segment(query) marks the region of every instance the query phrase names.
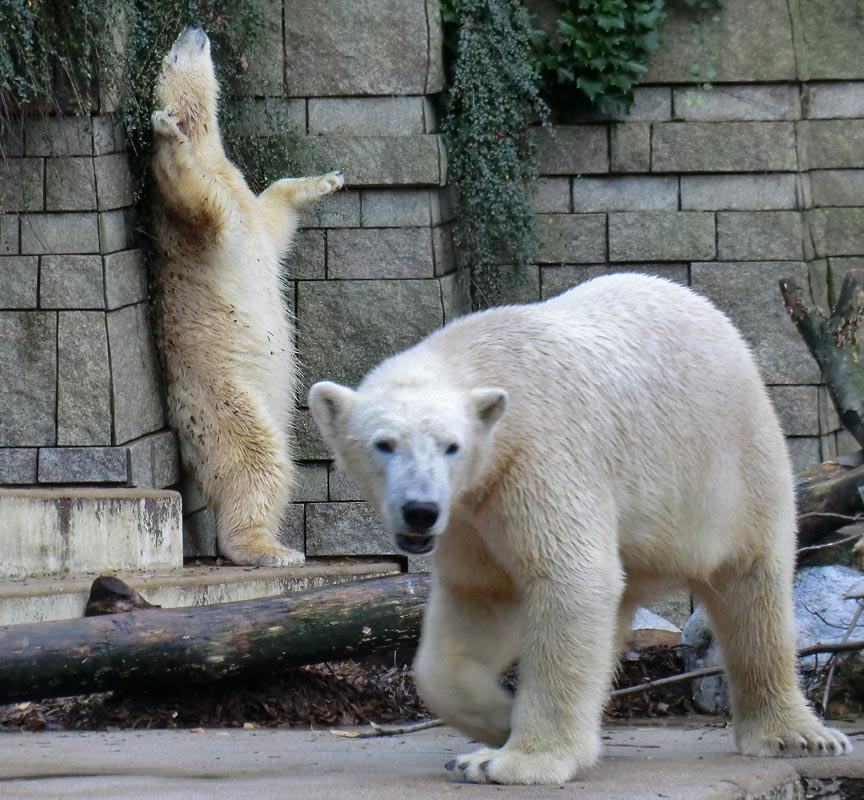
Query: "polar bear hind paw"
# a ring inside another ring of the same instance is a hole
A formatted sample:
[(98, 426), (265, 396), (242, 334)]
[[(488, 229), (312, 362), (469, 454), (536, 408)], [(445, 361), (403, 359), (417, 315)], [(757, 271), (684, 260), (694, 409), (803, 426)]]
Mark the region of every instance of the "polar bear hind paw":
[(774, 732), (742, 737), (739, 743), (739, 749), (745, 755), (764, 757), (783, 757), (788, 758), (838, 756), (849, 753), (854, 749), (847, 736), (837, 729), (816, 725), (797, 730), (793, 729), (785, 732)]
[(454, 773), (454, 779), (472, 783), (512, 784), (557, 784), (564, 783), (571, 779), (576, 771), (572, 759), (565, 759), (548, 752), (525, 753), (514, 749), (509, 750), (505, 747), (500, 749), (490, 748), (482, 748), (472, 753), (459, 756), (446, 764), (446, 768)]

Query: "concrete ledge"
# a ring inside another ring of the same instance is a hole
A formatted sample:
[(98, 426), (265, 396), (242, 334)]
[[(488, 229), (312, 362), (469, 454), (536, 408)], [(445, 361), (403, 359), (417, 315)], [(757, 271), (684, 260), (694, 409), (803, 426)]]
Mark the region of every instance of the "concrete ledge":
[(170, 568), (182, 566), (181, 499), (177, 492), (143, 489), (120, 489), (67, 487), (54, 489), (0, 489), (0, 518), (3, 522), (3, 547), (0, 559), (0, 576), (15, 577), (46, 575), (70, 572), (94, 572), (116, 569)]

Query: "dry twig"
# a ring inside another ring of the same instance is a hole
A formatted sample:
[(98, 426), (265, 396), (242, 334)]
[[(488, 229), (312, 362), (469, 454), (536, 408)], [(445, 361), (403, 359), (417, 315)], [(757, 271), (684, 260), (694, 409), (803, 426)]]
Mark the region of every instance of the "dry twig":
[(329, 730), (332, 735), (347, 738), (373, 738), (381, 736), (389, 736), (407, 734), (443, 726), (445, 725), (444, 721), (436, 718), (405, 725), (386, 726), (371, 722), (370, 725), (371, 730), (363, 730), (345, 731), (334, 729)]

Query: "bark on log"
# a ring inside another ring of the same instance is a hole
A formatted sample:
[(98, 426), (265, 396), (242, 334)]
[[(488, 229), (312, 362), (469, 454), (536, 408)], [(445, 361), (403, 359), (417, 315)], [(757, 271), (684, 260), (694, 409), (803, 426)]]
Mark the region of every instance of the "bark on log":
[(818, 308), (808, 306), (803, 299), (804, 292), (792, 281), (787, 279), (780, 280), (780, 289), (789, 314), (818, 364), (845, 427), (860, 444), (864, 446), (864, 336), (864, 270), (854, 269), (845, 276), (837, 303), (829, 319)]
[(418, 641), (422, 611), (428, 596), (429, 576), (412, 574), (357, 582), (293, 595), (192, 608), (147, 610), (70, 620), (0, 627), (0, 704), (112, 690), (120, 688), (174, 690), (190, 685), (275, 673), (287, 667), (362, 656), (385, 648), (413, 645)]
[(849, 524), (850, 520), (841, 518), (864, 514), (864, 498), (861, 493), (864, 488), (864, 457), (858, 452), (816, 466), (796, 476), (795, 488), (798, 505), (798, 547), (813, 545), (823, 536)]

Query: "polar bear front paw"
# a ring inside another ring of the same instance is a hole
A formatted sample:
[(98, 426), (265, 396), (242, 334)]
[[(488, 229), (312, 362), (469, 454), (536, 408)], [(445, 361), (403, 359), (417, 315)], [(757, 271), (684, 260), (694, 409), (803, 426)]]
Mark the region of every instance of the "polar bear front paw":
[(447, 763), (446, 768), (454, 773), (455, 779), (473, 783), (522, 784), (557, 784), (566, 782), (572, 778), (576, 771), (573, 760), (562, 758), (550, 752), (540, 752), (528, 753), (505, 747), (500, 749), (490, 748), (481, 748), (473, 753), (460, 756)]
[(739, 750), (745, 755), (764, 757), (819, 757), (843, 755), (852, 751), (853, 747), (847, 736), (837, 729), (825, 727), (817, 723), (790, 729), (786, 731), (778, 731), (746, 733), (739, 737)]
[(338, 170), (319, 177), (317, 187), (321, 196), (329, 194), (342, 188), (345, 182), (343, 171)]
[(179, 119), (171, 113), (171, 108), (163, 110), (154, 110), (151, 116), (151, 119), (154, 135), (180, 142), (186, 142), (187, 138), (180, 129), (179, 124)]
[(260, 545), (245, 547), (235, 546), (222, 548), (223, 555), (236, 565), (281, 567), (299, 566), (305, 563), (305, 557), (303, 553), (280, 545)]

